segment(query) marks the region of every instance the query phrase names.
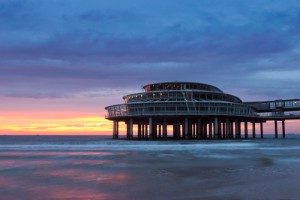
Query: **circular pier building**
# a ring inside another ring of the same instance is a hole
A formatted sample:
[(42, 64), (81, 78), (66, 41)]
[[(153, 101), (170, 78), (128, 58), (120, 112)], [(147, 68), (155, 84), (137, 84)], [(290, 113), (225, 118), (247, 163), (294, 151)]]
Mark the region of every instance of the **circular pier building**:
[(125, 122), (127, 128), (126, 133), (127, 139), (165, 139), (169, 138), (178, 139), (226, 139), (241, 138), (241, 125), (243, 122), (244, 138), (248, 138), (248, 123), (252, 123), (252, 133), (255, 138), (255, 123), (260, 123), (262, 133), (264, 120), (260, 118), (252, 107), (242, 102), (238, 97), (225, 93), (217, 87), (208, 84), (189, 82), (164, 82), (145, 85), (143, 88), (144, 92), (126, 95), (123, 98), (125, 102), (123, 104), (113, 105), (106, 107), (107, 112), (106, 119), (113, 121), (113, 138), (117, 139), (119, 136), (119, 122)]

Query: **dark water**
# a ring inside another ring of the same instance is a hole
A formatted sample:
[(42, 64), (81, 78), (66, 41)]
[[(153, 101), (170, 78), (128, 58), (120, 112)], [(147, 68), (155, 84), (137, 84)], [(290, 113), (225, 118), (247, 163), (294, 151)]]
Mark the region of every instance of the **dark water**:
[(0, 136), (0, 199), (139, 199), (250, 199), (289, 199), (293, 200), (300, 199), (300, 138), (286, 139), (264, 139), (232, 141), (162, 141), (158, 142), (148, 141), (138, 141), (112, 140), (105, 137), (93, 136)]

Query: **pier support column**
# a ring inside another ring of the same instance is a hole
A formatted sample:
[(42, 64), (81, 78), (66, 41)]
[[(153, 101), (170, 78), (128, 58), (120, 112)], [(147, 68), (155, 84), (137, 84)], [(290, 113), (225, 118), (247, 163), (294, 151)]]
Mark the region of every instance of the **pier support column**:
[(203, 131), (204, 139), (207, 139), (207, 123), (205, 120), (203, 123)]
[(222, 134), (223, 132), (222, 138), (225, 139), (226, 137), (226, 125), (225, 121), (223, 121), (222, 126)]
[(248, 139), (248, 122), (246, 121), (244, 121), (244, 129), (245, 139)]
[(234, 138), (239, 139), (240, 139), (240, 122), (237, 118), (235, 121), (235, 129), (236, 137)]
[(177, 134), (176, 135), (176, 139), (180, 139), (181, 131), (181, 126), (180, 119), (177, 119), (176, 124)]
[(285, 120), (282, 120), (282, 137), (285, 138)]
[(131, 117), (129, 122), (130, 134), (130, 139), (133, 139), (133, 120)]
[(120, 138), (119, 137), (119, 121), (116, 121), (116, 139)]
[(153, 132), (153, 124), (152, 117), (150, 117), (149, 120), (149, 137), (152, 138)]
[(233, 139), (234, 137), (234, 130), (233, 123), (231, 120), (230, 125), (230, 139)]
[(130, 126), (129, 121), (124, 122), (126, 123), (126, 138), (129, 139), (130, 139)]
[(263, 133), (264, 135), (263, 130), (263, 122), (260, 122), (260, 128), (261, 138), (263, 138)]
[(117, 139), (116, 128), (116, 122), (114, 119), (113, 124), (113, 139)]
[(218, 138), (221, 139), (222, 139), (223, 129), (223, 124), (220, 118), (219, 121), (219, 129), (218, 133), (219, 131)]
[(144, 125), (145, 131), (145, 138), (149, 139), (148, 138), (148, 134), (149, 136), (148, 129), (148, 122), (149, 124), (148, 120), (146, 120)]
[(142, 126), (140, 122), (138, 122), (138, 139), (141, 139), (142, 138), (141, 134), (142, 136), (141, 130), (141, 126)]
[(230, 123), (229, 119), (226, 119), (226, 137), (224, 138), (229, 139), (230, 137)]
[(177, 124), (176, 123), (172, 125), (173, 127), (173, 139), (175, 139), (177, 134)]
[(188, 138), (189, 125), (188, 127), (189, 124), (188, 121), (189, 121), (188, 118), (185, 118), (184, 131), (184, 138)]
[(166, 139), (167, 139), (167, 120), (168, 119), (164, 118), (163, 123), (163, 138)]
[(255, 126), (255, 122), (252, 122), (252, 138), (256, 138), (256, 133)]
[(196, 137), (196, 123), (192, 123), (193, 130), (193, 134), (192, 138), (195, 139)]
[(181, 125), (181, 130), (182, 134), (181, 135), (182, 137), (180, 138), (185, 139), (185, 119), (184, 121)]
[(179, 139), (180, 137), (180, 121), (178, 118), (175, 123), (173, 125), (173, 131), (174, 135), (173, 133), (173, 139)]
[(218, 119), (216, 116), (214, 119), (214, 137), (215, 139), (218, 138), (219, 132), (219, 124)]
[(202, 139), (203, 137), (203, 130), (202, 123), (201, 119), (198, 119), (197, 122), (197, 137), (198, 139)]
[(158, 121), (154, 120), (153, 120), (152, 124), (153, 122), (152, 135), (152, 139), (157, 139), (157, 122)]
[(133, 121), (131, 117), (130, 120), (126, 122), (127, 128), (127, 133), (126, 136), (127, 134), (127, 139), (132, 139), (133, 133)]
[(275, 137), (277, 140), (278, 136), (278, 127), (277, 120), (274, 120), (275, 126)]
[(158, 127), (159, 131), (158, 129), (158, 138), (161, 139), (162, 137), (162, 127), (161, 122), (159, 122)]
[(145, 137), (145, 127), (144, 123), (141, 123), (141, 129), (142, 127), (141, 134), (142, 139), (146, 138)]
[(209, 119), (209, 139), (212, 139), (213, 138), (212, 133), (212, 119)]
[(193, 133), (193, 124), (191, 119), (189, 119), (188, 122), (188, 139), (192, 139)]

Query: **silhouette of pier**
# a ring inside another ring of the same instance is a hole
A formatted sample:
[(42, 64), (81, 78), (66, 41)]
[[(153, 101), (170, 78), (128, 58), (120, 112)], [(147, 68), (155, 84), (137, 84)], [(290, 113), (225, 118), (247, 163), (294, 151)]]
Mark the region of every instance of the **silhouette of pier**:
[[(165, 82), (146, 85), (142, 88), (146, 91), (140, 93), (130, 94), (123, 97), (125, 103), (106, 107), (107, 113), (106, 118), (113, 121), (113, 139), (119, 138), (119, 122), (125, 122), (126, 126), (126, 139), (138, 139), (142, 140), (147, 139), (165, 139), (169, 138), (176, 139), (235, 139), (264, 137), (264, 129), (263, 125), (268, 121), (274, 121), (275, 138), (278, 138), (278, 123), (281, 122), (282, 134), (282, 138), (286, 137), (285, 124), (286, 120), (300, 119), (300, 99), (294, 99), (267, 101), (245, 102), (235, 96), (225, 93), (217, 87), (208, 84), (189, 82)], [(259, 124), (259, 131), (256, 129)], [(170, 130), (172, 136), (170, 138)]]

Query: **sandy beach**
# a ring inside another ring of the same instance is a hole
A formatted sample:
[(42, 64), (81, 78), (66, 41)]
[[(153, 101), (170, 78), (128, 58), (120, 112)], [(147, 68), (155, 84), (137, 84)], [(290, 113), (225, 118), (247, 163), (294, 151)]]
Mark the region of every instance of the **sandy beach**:
[(20, 145), (14, 138), (2, 139), (0, 143), (0, 187), (1, 199), (229, 199), (273, 199), (299, 199), (300, 195), (299, 189), (300, 181), (300, 139), (277, 140), (273, 139), (228, 141), (168, 141), (164, 142), (138, 141), (115, 141), (107, 139), (64, 137), (60, 136), (51, 140), (30, 138)]

